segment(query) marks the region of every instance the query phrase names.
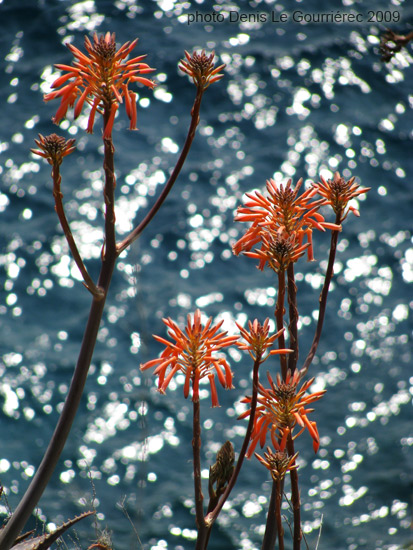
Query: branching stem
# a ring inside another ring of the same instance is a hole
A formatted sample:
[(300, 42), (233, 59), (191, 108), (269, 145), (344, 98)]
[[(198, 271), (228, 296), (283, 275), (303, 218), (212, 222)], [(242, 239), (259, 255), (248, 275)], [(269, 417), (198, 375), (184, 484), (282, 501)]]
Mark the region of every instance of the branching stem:
[[(258, 377), (259, 367), (261, 363), (261, 356), (257, 356), (254, 362), (253, 371), (253, 391), (251, 401), (251, 410), (249, 418), (249, 421), (241, 450), (233, 473), (224, 493), (216, 506), (205, 518), (205, 522), (209, 530), (210, 530), (235, 485), (244, 460), (249, 445), (250, 439), (254, 424), (258, 393)], [(206, 550), (206, 546), (199, 546), (200, 550)], [(208, 542), (209, 536), (205, 541)]]
[(103, 298), (104, 295), (103, 290), (96, 286), (89, 274), (83, 262), (74, 239), (68, 222), (65, 213), (62, 200), (63, 196), (61, 192), (61, 178), (59, 166), (55, 165), (52, 170), (53, 186), (53, 193), (55, 201), (55, 209), (74, 260), (82, 275), (85, 287), (92, 293), (92, 295), (98, 299)]
[(151, 209), (139, 225), (122, 241), (116, 246), (119, 254), (137, 239), (145, 228), (153, 218), (165, 200), (176, 180), (184, 163), (190, 149), (199, 123), (199, 116), (203, 91), (197, 88), (197, 92), (191, 112), (191, 121), (187, 136), (176, 165), (163, 189), (155, 203)]

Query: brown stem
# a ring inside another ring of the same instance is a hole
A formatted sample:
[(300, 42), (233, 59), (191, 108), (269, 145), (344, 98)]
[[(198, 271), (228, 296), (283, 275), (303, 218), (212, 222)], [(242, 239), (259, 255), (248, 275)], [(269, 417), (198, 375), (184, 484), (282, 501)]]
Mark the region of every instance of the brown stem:
[(176, 165), (169, 178), (166, 184), (152, 208), (142, 221), (124, 240), (117, 244), (117, 248), (119, 253), (126, 249), (128, 246), (136, 240), (155, 215), (168, 195), (178, 176), (184, 163), (190, 149), (196, 133), (196, 129), (199, 123), (199, 115), (203, 93), (202, 89), (197, 89), (197, 92), (191, 112), (191, 121), (187, 136)]
[[(104, 191), (105, 213), (105, 254), (117, 254), (116, 249), (115, 220), (115, 194), (116, 182), (114, 164), (114, 154), (115, 150), (113, 144), (112, 137), (110, 136), (104, 138), (104, 161), (105, 183)], [(105, 107), (104, 114), (104, 127), (105, 129), (110, 115), (110, 107)]]
[[(290, 472), (291, 484), (291, 498), (293, 509), (294, 524), (293, 539), (293, 550), (300, 550), (302, 535), (301, 525), (300, 498), (297, 468), (293, 468)], [(287, 448), (289, 457), (295, 455), (294, 445), (294, 441), (290, 432), (287, 439)]]
[(40, 465), (29, 486), (16, 509), (5, 527), (0, 531), (0, 549), (9, 550), (32, 513), (43, 493), (51, 477), (65, 445), (83, 393), (103, 311), (116, 259), (116, 257), (104, 260), (99, 278), (98, 285), (103, 291), (103, 297), (94, 297), (92, 303), (77, 363), (66, 399), (56, 427)]
[[(276, 307), (275, 312), (275, 316), (277, 331), (281, 330), (284, 326), (283, 322), (285, 310), (284, 308), (285, 294), (285, 271), (279, 271), (278, 274), (278, 293)], [(287, 375), (287, 358), (285, 354), (280, 354), (280, 360), (282, 379), (285, 380)], [(285, 336), (282, 332), (278, 340), (279, 349), (285, 349)]]
[[(339, 233), (339, 230), (333, 230), (332, 233), (328, 263), (323, 287), (319, 299), (319, 312), (316, 330), (311, 347), (300, 372), (303, 377), (306, 374), (312, 362), (318, 347), (321, 336), (325, 314), (328, 294), (330, 285), (334, 272), (333, 273)], [(335, 222), (338, 226), (341, 222), (341, 212), (336, 214), (336, 218)]]
[[(278, 490), (277, 484), (275, 480), (273, 480), (270, 500), (267, 512), (266, 526), (262, 544), (261, 550), (273, 550), (275, 546), (277, 533), (279, 528), (276, 515), (277, 515), (277, 506)], [(284, 483), (284, 478), (281, 483), (280, 492), (282, 498)], [(281, 501), (280, 503), (280, 511), (281, 509)], [(274, 517), (276, 517), (276, 521), (274, 521)]]
[(276, 496), (275, 513), (277, 528), (278, 536), (279, 550), (284, 550), (284, 530), (282, 524), (281, 506), (282, 502), (283, 483), (280, 479), (275, 481), (276, 491)]
[(194, 485), (195, 501), (196, 521), (198, 529), (198, 537), (196, 547), (197, 550), (203, 547), (202, 543), (206, 536), (206, 526), (204, 517), (203, 500), (201, 477), (201, 463), (200, 459), (201, 441), (200, 410), (200, 404), (198, 399), (197, 401), (193, 401), (193, 437), (192, 441), (193, 457)]
[[(99, 328), (111, 280), (117, 257), (115, 242), (114, 217), (114, 171), (113, 148), (111, 139), (104, 139), (105, 151), (104, 166), (106, 179), (105, 188), (106, 217), (105, 221), (106, 251), (102, 259), (102, 264), (97, 287), (102, 290), (93, 298), (77, 362), (66, 399), (56, 427), (40, 465), (14, 513), (9, 520), (6, 526), (0, 533), (0, 550), (9, 550), (39, 501), (52, 475), (66, 443), (82, 397), (97, 338)], [(106, 126), (107, 120), (104, 115), (104, 126)]]
[(65, 213), (62, 200), (63, 196), (61, 192), (61, 178), (59, 168), (57, 164), (53, 166), (52, 174), (53, 182), (53, 193), (55, 200), (55, 209), (74, 260), (80, 271), (84, 280), (85, 287), (97, 298), (103, 298), (103, 290), (96, 286), (94, 282), (91, 278), (83, 262), (74, 239), (68, 222)]
[[(116, 183), (114, 165), (114, 149), (111, 137), (104, 137), (104, 161), (105, 183), (104, 193), (105, 209), (105, 249), (102, 255), (102, 264), (97, 286), (92, 286), (78, 252), (74, 239), (68, 240), (72, 253), (89, 289), (95, 289), (89, 315), (72, 381), (60, 416), (54, 432), (38, 469), (15, 511), (4, 528), (0, 532), (0, 550), (9, 550), (32, 513), (43, 493), (51, 477), (65, 445), (78, 409), (85, 385), (112, 276), (118, 255), (124, 250), (137, 238), (159, 209), (176, 179), (182, 167), (191, 146), (199, 120), (199, 111), (203, 92), (198, 90), (191, 114), (192, 118), (189, 132), (179, 159), (163, 191), (150, 212), (137, 228), (116, 247), (115, 222), (115, 191)], [(109, 108), (104, 109), (104, 132), (109, 118)], [(62, 207), (57, 206), (59, 219), (67, 221)], [(54, 197), (58, 205), (61, 200), (60, 188)], [(66, 238), (71, 234), (68, 223), (65, 231)], [(54, 181), (57, 176), (53, 174)]]
[[(251, 401), (251, 409), (249, 421), (243, 443), (236, 466), (226, 489), (217, 505), (205, 518), (205, 522), (208, 528), (210, 529), (218, 516), (222, 508), (229, 496), (236, 482), (244, 460), (250, 441), (251, 434), (253, 429), (254, 422), (257, 403), (258, 391), (258, 378), (259, 366), (260, 366), (262, 357), (258, 356), (254, 361), (253, 372), (253, 391)], [(205, 550), (206, 546), (204, 547), (199, 547)]]
[(290, 263), (287, 268), (288, 288), (289, 319), (289, 324), (288, 328), (290, 337), (289, 347), (294, 351), (288, 355), (288, 368), (293, 374), (297, 366), (298, 356), (298, 321), (297, 298), (297, 288), (295, 283), (294, 264)]

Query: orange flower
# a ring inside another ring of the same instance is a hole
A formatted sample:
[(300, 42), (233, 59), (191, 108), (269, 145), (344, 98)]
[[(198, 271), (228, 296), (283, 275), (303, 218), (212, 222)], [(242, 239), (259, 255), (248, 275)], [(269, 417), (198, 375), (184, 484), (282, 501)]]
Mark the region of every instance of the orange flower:
[(316, 190), (318, 194), (325, 198), (324, 204), (329, 204), (342, 222), (345, 219), (350, 211), (358, 217), (360, 215), (358, 210), (351, 206), (346, 210), (349, 201), (354, 198), (360, 195), (368, 192), (371, 188), (363, 188), (354, 183), (355, 177), (353, 177), (346, 181), (345, 179), (340, 176), (339, 172), (335, 172), (333, 180), (326, 180), (320, 175), (321, 182), (313, 184), (312, 188)]
[(96, 112), (102, 113), (102, 109), (110, 114), (105, 128), (104, 137), (109, 137), (111, 134), (116, 111), (121, 103), (125, 102), (125, 109), (130, 122), (130, 129), (136, 129), (136, 94), (128, 89), (129, 83), (138, 82), (151, 88), (155, 86), (154, 82), (144, 77), (138, 75), (149, 73), (155, 70), (142, 61), (147, 55), (143, 55), (124, 61), (136, 44), (137, 39), (131, 42), (126, 42), (116, 51), (115, 33), (107, 33), (98, 37), (95, 32), (92, 42), (85, 36), (85, 46), (88, 55), (83, 53), (70, 43), (66, 44), (76, 60), (72, 66), (57, 64), (56, 67), (65, 72), (52, 84), (52, 88), (61, 88), (45, 95), (44, 100), (49, 101), (58, 97), (62, 100), (53, 120), (57, 124), (65, 117), (69, 107), (73, 107), (75, 103), (74, 113), (75, 119), (79, 116), (86, 102), (91, 106), (87, 131), (92, 134)]
[[(295, 241), (294, 236), (288, 238), (273, 231), (271, 227), (267, 227), (266, 231), (261, 233), (261, 249), (255, 249), (253, 252), (249, 251), (243, 252), (246, 256), (259, 259), (260, 263), (257, 267), (262, 271), (267, 263), (271, 269), (278, 273), (286, 270), (289, 264), (295, 262), (303, 255), (305, 250), (311, 246), (311, 241), (301, 245)], [(308, 259), (314, 259), (312, 257)]]
[(204, 91), (213, 83), (223, 78), (224, 74), (217, 74), (225, 67), (225, 63), (214, 69), (214, 52), (207, 56), (204, 50), (199, 54), (195, 52), (191, 55), (185, 50), (185, 55), (186, 59), (181, 60), (179, 67), (185, 73), (192, 77), (193, 81), (199, 90)]
[[(321, 398), (324, 394), (325, 390), (305, 395), (306, 390), (310, 387), (314, 380), (313, 378), (304, 383), (301, 388), (297, 389), (300, 378), (300, 373), (296, 370), (292, 376), (289, 370), (286, 380), (282, 381), (278, 373), (276, 385), (268, 373), (267, 375), (271, 387), (267, 389), (260, 384), (258, 390), (259, 395), (254, 424), (254, 428), (251, 435), (251, 442), (247, 457), (251, 456), (258, 442), (262, 448), (265, 443), (267, 433), (269, 429), (273, 445), (276, 449), (278, 444), (277, 438), (286, 439), (288, 432), (292, 432), (297, 423), (302, 429), (293, 438), (297, 437), (307, 428), (313, 440), (313, 448), (316, 453), (319, 447), (319, 437), (316, 422), (308, 420), (307, 415), (314, 410), (305, 408), (311, 403)], [(251, 397), (245, 397), (242, 402), (251, 404)], [(250, 413), (249, 409), (238, 418), (246, 418)]]
[(273, 335), (269, 337), (269, 319), (267, 318), (262, 325), (261, 325), (256, 318), (252, 323), (248, 321), (248, 330), (244, 328), (237, 323), (236, 324), (245, 342), (238, 342), (237, 347), (244, 351), (248, 351), (251, 357), (254, 361), (259, 360), (261, 364), (271, 355), (289, 353), (293, 351), (289, 349), (278, 349), (270, 351), (264, 356), (265, 352), (271, 347), (276, 339), (283, 333), (284, 329), (282, 329)]
[(199, 309), (195, 312), (193, 322), (188, 314), (186, 327), (184, 333), (170, 318), (162, 320), (169, 329), (168, 335), (175, 340), (175, 344), (161, 337), (154, 335), (155, 339), (166, 346), (160, 357), (141, 365), (141, 371), (156, 366), (154, 373), (158, 376), (158, 390), (163, 394), (176, 372), (181, 372), (185, 375), (184, 396), (188, 397), (190, 385), (192, 385), (192, 400), (195, 402), (199, 401), (199, 383), (202, 378), (208, 377), (211, 389), (212, 407), (219, 406), (215, 380), (214, 369), (218, 377), (218, 380), (225, 389), (231, 389), (233, 376), (230, 367), (224, 358), (213, 356), (216, 352), (235, 343), (239, 338), (235, 336), (227, 336), (227, 332), (218, 333), (223, 321), (214, 326), (210, 317), (204, 327), (201, 322), (201, 313)]
[(58, 166), (62, 163), (63, 157), (72, 153), (75, 149), (74, 142), (75, 144), (75, 139), (71, 139), (67, 140), (63, 137), (53, 134), (45, 137), (39, 133), (39, 140), (34, 140), (40, 150), (31, 149), (31, 152), (44, 158), (53, 166)]
[[(302, 184), (302, 178), (298, 181), (294, 190), (291, 186), (292, 179), (289, 179), (286, 186), (281, 185), (278, 187), (275, 181), (271, 179), (266, 184), (268, 196), (263, 195), (257, 190), (255, 194), (247, 193), (248, 200), (244, 206), (238, 208), (234, 221), (253, 222), (242, 238), (237, 241), (233, 247), (233, 251), (236, 255), (249, 252), (255, 244), (261, 242), (261, 251), (246, 255), (261, 259), (259, 266), (261, 270), (267, 262), (273, 269), (278, 270), (285, 267), (284, 261), (277, 259), (277, 250), (274, 256), (274, 249), (281, 243), (289, 249), (287, 257), (289, 263), (298, 259), (305, 248), (308, 248), (308, 259), (313, 260), (312, 233), (313, 227), (324, 232), (326, 228), (340, 230), (340, 226), (326, 222), (317, 209), (325, 202), (321, 199), (311, 202), (317, 191), (311, 187), (298, 196), (298, 192)], [(304, 237), (307, 237), (307, 244), (303, 246)]]

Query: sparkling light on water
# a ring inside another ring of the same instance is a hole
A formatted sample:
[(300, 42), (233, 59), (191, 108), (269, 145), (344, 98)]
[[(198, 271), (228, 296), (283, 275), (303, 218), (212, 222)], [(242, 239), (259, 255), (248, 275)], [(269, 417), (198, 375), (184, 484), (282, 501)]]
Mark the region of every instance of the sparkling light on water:
[[(38, 464), (67, 391), (87, 314), (88, 297), (54, 215), (49, 166), (28, 152), (37, 133), (57, 132), (77, 138), (78, 150), (62, 168), (62, 188), (73, 235), (94, 278), (103, 246), (102, 188), (104, 180), (100, 126), (92, 137), (84, 133), (88, 116), (62, 122), (58, 129), (48, 123), (53, 111), (41, 99), (59, 73), (51, 63), (68, 62), (65, 40), (81, 46), (84, 34), (114, 29), (120, 42), (140, 36), (139, 44), (158, 68), (158, 87), (152, 95), (138, 89), (138, 132), (129, 132), (121, 115), (116, 119), (117, 189), (117, 232), (125, 236), (147, 211), (166, 182), (183, 142), (193, 93), (187, 77), (177, 75), (176, 62), (192, 47), (215, 49), (221, 63), (226, 63), (225, 78), (205, 95), (196, 141), (181, 176), (157, 219), (118, 263), (79, 417), (56, 473), (56, 484), (36, 514), (51, 530), (70, 513), (86, 509), (94, 497), (99, 521), (110, 526), (117, 549), (130, 548), (132, 528), (115, 507), (127, 495), (125, 504), (148, 549), (192, 549), (196, 537), (191, 475), (191, 402), (182, 400), (183, 375), (169, 385), (167, 396), (157, 394), (152, 376), (140, 372), (139, 365), (161, 351), (150, 335), (159, 331), (161, 317), (170, 316), (180, 322), (197, 307), (223, 324), (231, 335), (249, 319), (272, 317), (277, 296), (272, 275), (258, 272), (249, 258), (234, 258), (230, 247), (244, 230), (232, 217), (247, 192), (264, 189), (267, 177), (282, 182), (304, 176), (304, 185), (339, 170), (345, 177), (355, 176), (373, 191), (353, 203), (363, 216), (346, 220), (340, 242), (325, 331), (311, 374), (316, 377), (311, 391), (328, 390), (315, 413), (321, 436), (320, 453), (313, 455), (305, 434), (299, 439), (299, 473), (302, 486), (303, 530), (312, 548), (321, 530), (320, 548), (400, 550), (409, 540), (408, 468), (413, 440), (408, 432), (413, 380), (407, 373), (412, 360), (411, 337), (413, 262), (408, 140), (411, 133), (411, 53), (404, 49), (389, 64), (380, 64), (376, 50), (381, 30), (377, 25), (339, 26), (332, 32), (310, 25), (277, 26), (261, 23), (187, 25), (187, 13), (212, 9), (203, 2), (195, 4), (161, 0), (148, 7), (131, 0), (118, 0), (109, 8), (90, 1), (59, 3), (52, 15), (40, 6), (36, 18), (19, 21), (19, 30), (5, 31), (3, 63), (5, 118), (0, 145), (0, 212), (4, 220), (0, 256), (3, 292), (0, 298), (1, 344), (0, 405), (4, 439), (0, 470), (6, 498), (14, 508)], [(219, 518), (222, 546), (251, 549), (260, 547), (271, 486), (259, 464), (251, 459)], [(239, 400), (250, 391), (251, 367), (243, 354), (234, 349), (227, 354), (235, 375), (235, 392), (222, 392), (222, 409), (210, 410), (208, 385), (201, 385), (204, 479), (223, 441), (230, 439), (238, 450), (246, 427), (235, 419), (245, 409)], [(317, 301), (323, 281), (327, 240), (316, 242), (317, 264), (297, 268), (300, 302), (301, 358), (309, 348), (318, 314)], [(240, 3), (229, 6), (219, 3), (215, 7), (228, 18), (230, 9), (243, 11)], [(256, 9), (287, 9), (267, 2)], [(0, 515), (10, 512), (2, 499)], [(292, 516), (286, 501), (283, 513)]]

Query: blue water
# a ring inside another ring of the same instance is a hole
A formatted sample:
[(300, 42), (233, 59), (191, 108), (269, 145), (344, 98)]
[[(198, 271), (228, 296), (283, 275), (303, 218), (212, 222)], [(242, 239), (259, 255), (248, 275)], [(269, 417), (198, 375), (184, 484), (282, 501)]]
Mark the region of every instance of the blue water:
[[(274, 274), (256, 270), (252, 259), (232, 256), (231, 245), (245, 229), (232, 220), (245, 192), (264, 188), (266, 178), (317, 180), (320, 173), (329, 177), (337, 170), (373, 189), (358, 201), (361, 218), (348, 217), (341, 239), (322, 343), (310, 372), (316, 379), (316, 387), (328, 390), (314, 412), (321, 438), (320, 452), (314, 456), (306, 433), (299, 440), (303, 527), (309, 547), (330, 550), (395, 550), (411, 547), (412, 418), (410, 405), (413, 381), (411, 344), (413, 275), (411, 153), (413, 62), (411, 49), (402, 51), (389, 65), (379, 62), (378, 36), (387, 26), (404, 32), (413, 27), (413, 5), (395, 0), (384, 7), (400, 12), (400, 24), (370, 23), (368, 11), (383, 8), (378, 2), (250, 2), (216, 3), (216, 10), (289, 14), (286, 23), (187, 23), (189, 14), (212, 14), (212, 6), (206, 2), (142, 1), (4, 1), (0, 2), (1, 42), (0, 208), (1, 212), (0, 381), (0, 479), (7, 491), (0, 503), (1, 516), (14, 509), (41, 459), (68, 388), (90, 301), (70, 258), (54, 210), (49, 166), (29, 153), (39, 132), (45, 135), (57, 130), (50, 120), (58, 105), (41, 100), (57, 73), (52, 63), (70, 63), (70, 54), (62, 44), (70, 38), (80, 48), (86, 33), (114, 31), (120, 43), (140, 37), (136, 55), (148, 52), (148, 64), (157, 68), (158, 90), (139, 89), (138, 132), (129, 132), (125, 113), (120, 114), (115, 125), (119, 237), (141, 220), (165, 181), (185, 136), (195, 89), (176, 69), (185, 49), (215, 49), (220, 61), (227, 64), (226, 77), (206, 92), (196, 140), (178, 182), (155, 221), (118, 263), (83, 401), (69, 441), (31, 525), (47, 529), (93, 506), (97, 509), (99, 528), (111, 531), (115, 549), (192, 549), (195, 530), (191, 473), (191, 404), (182, 398), (182, 379), (169, 386), (166, 397), (158, 394), (151, 372), (140, 373), (139, 365), (162, 351), (150, 334), (165, 334), (162, 317), (169, 316), (180, 322), (199, 306), (205, 315), (224, 320), (226, 331), (235, 332), (235, 323), (274, 315)], [(61, 123), (60, 134), (78, 139), (78, 151), (62, 166), (63, 192), (73, 232), (92, 275), (98, 273), (101, 238), (102, 141), (98, 122), (93, 136), (85, 135), (86, 116)], [(267, 473), (255, 459), (245, 464), (237, 485), (211, 536), (210, 549), (260, 549), (270, 484)], [(229, 438), (239, 450), (246, 423), (236, 422), (240, 399), (248, 393), (251, 365), (234, 351), (228, 357), (235, 375), (235, 392), (218, 392), (222, 408), (211, 409), (206, 385), (203, 389), (203, 468), (206, 472), (221, 444)], [(328, 240), (316, 235), (316, 264), (297, 266), (302, 358), (310, 347)], [(291, 20), (294, 9), (309, 13), (353, 11), (361, 15), (362, 23), (301, 25)], [(92, 521), (86, 520), (64, 539), (67, 548), (87, 548), (96, 534)]]

